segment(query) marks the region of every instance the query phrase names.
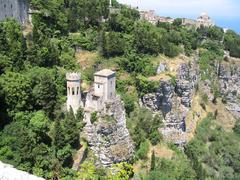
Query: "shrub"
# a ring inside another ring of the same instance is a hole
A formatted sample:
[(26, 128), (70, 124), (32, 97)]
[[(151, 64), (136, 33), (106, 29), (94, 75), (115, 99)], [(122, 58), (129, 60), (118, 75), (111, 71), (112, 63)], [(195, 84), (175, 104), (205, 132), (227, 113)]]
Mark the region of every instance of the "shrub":
[(91, 113), (91, 115), (90, 120), (93, 125), (95, 121), (96, 122), (98, 118), (97, 116), (97, 112), (95, 112)]
[(147, 141), (145, 141), (141, 143), (140, 146), (139, 150), (136, 152), (136, 157), (139, 159), (145, 159), (145, 161), (148, 157), (147, 154), (148, 156), (149, 146), (149, 142)]
[(237, 120), (237, 121), (234, 128), (233, 129), (236, 134), (240, 136), (240, 120)]

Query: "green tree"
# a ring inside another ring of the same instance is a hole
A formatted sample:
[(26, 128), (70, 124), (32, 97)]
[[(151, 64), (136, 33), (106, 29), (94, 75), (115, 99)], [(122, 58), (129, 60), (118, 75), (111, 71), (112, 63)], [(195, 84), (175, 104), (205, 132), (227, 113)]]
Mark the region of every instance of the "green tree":
[(57, 150), (58, 149), (62, 149), (66, 144), (64, 136), (64, 130), (62, 126), (61, 121), (57, 119), (58, 120), (55, 120), (53, 132), (53, 145), (55, 149), (56, 152)]
[(53, 74), (49, 71), (42, 69), (38, 69), (40, 70), (33, 71), (32, 73), (38, 72), (37, 76), (32, 77), (37, 79), (31, 79), (33, 80), (35, 85), (34, 85), (32, 93), (35, 104), (34, 105), (35, 109), (43, 109), (48, 115), (52, 115), (53, 112), (56, 104), (57, 102), (57, 88), (53, 78)]
[(133, 37), (134, 35), (134, 41), (135, 47), (136, 47), (138, 52), (142, 53), (151, 54), (157, 54), (163, 51), (163, 44), (161, 44), (163, 40), (163, 36), (165, 35), (166, 31), (162, 29), (156, 27), (150, 23), (146, 22), (139, 22), (134, 25)]
[(146, 160), (148, 158), (147, 154), (148, 156), (149, 146), (149, 142), (147, 141), (145, 141), (141, 143), (139, 149), (136, 153), (136, 155), (138, 159), (142, 159)]
[(7, 72), (7, 73), (1, 76), (0, 81), (1, 90), (8, 110), (13, 111), (29, 110), (32, 107), (30, 103), (31, 91), (32, 91), (31, 82), (29, 78), (26, 75), (18, 73), (11, 72)]
[(234, 132), (240, 136), (240, 121), (238, 120), (235, 125), (233, 131), (234, 129)]
[(66, 117), (63, 122), (64, 133), (65, 143), (69, 143), (72, 147), (77, 148), (79, 146), (80, 134), (80, 130), (79, 128), (78, 130), (77, 121), (73, 112), (72, 107), (69, 112), (66, 115)]
[(90, 120), (93, 125), (95, 121), (96, 122), (98, 118), (97, 116), (97, 112), (95, 112), (91, 113), (91, 115)]
[(155, 168), (155, 151), (153, 149), (151, 157), (151, 170), (152, 172)]
[(45, 143), (48, 144), (51, 144), (47, 141), (50, 141), (47, 132), (48, 134), (49, 128), (49, 120), (47, 116), (45, 115), (44, 111), (39, 111), (35, 113), (34, 113), (33, 117), (30, 120), (29, 125), (32, 131), (36, 133), (37, 135), (36, 139), (41, 140)]
[(124, 37), (122, 33), (114, 32), (113, 31), (111, 32), (105, 33), (103, 48), (103, 55), (107, 57), (116, 56), (122, 55), (124, 52), (124, 48), (125, 44)]

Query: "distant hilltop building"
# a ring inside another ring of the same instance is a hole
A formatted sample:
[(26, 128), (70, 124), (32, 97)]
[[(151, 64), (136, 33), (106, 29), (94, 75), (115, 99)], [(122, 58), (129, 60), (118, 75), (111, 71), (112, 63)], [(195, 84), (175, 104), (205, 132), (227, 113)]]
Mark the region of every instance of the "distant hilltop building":
[(10, 18), (12, 18), (16, 19), (19, 23), (24, 24), (28, 21), (28, 11), (29, 7), (28, 4), (28, 0), (0, 0), (0, 21), (3, 20)]
[(156, 15), (155, 11), (154, 10), (151, 10), (147, 11), (140, 11), (140, 20), (145, 20), (155, 25), (159, 22), (172, 23), (173, 23), (174, 19), (167, 17), (163, 17)]
[(115, 89), (116, 85), (116, 74), (115, 72), (108, 69), (104, 69), (100, 71), (99, 71), (94, 74), (94, 84), (92, 88), (88, 91), (86, 96), (84, 100), (82, 99), (81, 94), (81, 77), (80, 73), (72, 72), (74, 73), (68, 73), (66, 74), (67, 86), (67, 110), (69, 111), (71, 107), (76, 115), (78, 109), (81, 107), (85, 109), (87, 111), (102, 111), (100, 110), (104, 108), (105, 103), (113, 101), (115, 99), (116, 95)]
[(207, 13), (202, 13), (196, 20), (184, 18), (182, 20), (182, 24), (186, 26), (199, 28), (199, 27), (203, 26), (206, 27), (210, 27), (215, 25), (214, 23)]
[(198, 27), (200, 25), (201, 26), (202, 25), (208, 27), (216, 25), (214, 23), (208, 15), (207, 13), (202, 13), (197, 19)]

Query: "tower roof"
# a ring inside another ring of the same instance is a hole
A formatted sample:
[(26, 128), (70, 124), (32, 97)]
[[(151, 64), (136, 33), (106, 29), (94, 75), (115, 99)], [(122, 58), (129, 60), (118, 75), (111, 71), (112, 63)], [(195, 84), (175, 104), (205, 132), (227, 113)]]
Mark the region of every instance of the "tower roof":
[(81, 74), (78, 72), (74, 72), (70, 73), (66, 73), (66, 79), (70, 81), (79, 80), (81, 79)]
[(116, 73), (115, 72), (109, 69), (104, 69), (100, 71), (99, 71), (94, 74), (96, 76), (100, 76), (107, 77), (112, 75)]

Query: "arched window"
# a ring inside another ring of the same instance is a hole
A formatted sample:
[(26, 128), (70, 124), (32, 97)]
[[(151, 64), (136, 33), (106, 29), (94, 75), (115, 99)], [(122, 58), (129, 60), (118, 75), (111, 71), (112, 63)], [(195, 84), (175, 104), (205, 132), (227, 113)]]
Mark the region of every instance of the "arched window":
[(75, 90), (73, 86), (72, 89), (72, 95), (75, 95)]

